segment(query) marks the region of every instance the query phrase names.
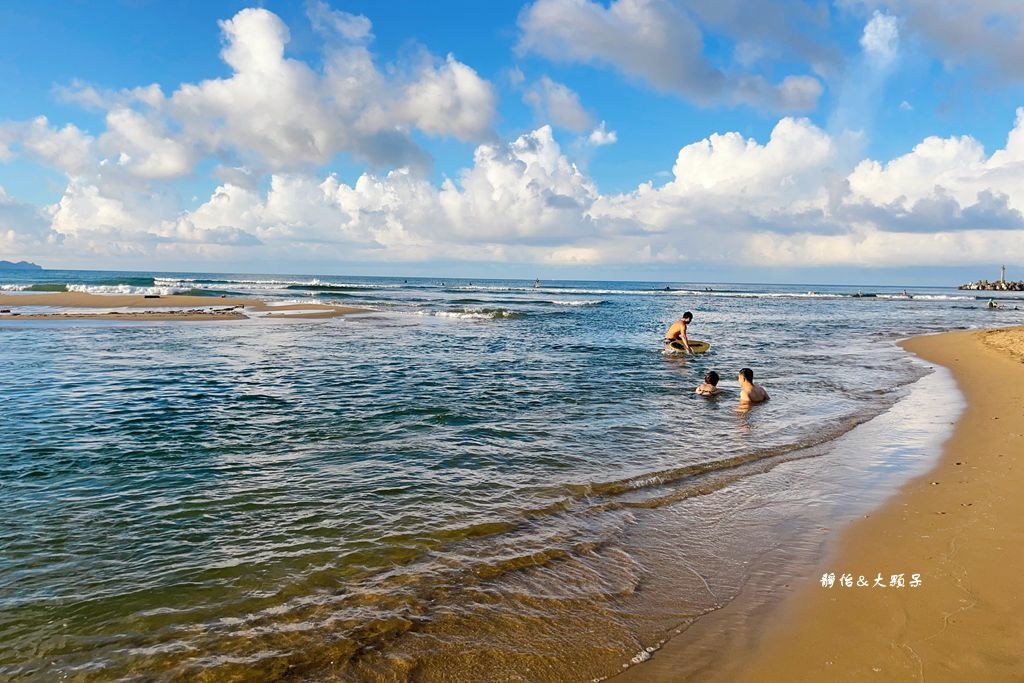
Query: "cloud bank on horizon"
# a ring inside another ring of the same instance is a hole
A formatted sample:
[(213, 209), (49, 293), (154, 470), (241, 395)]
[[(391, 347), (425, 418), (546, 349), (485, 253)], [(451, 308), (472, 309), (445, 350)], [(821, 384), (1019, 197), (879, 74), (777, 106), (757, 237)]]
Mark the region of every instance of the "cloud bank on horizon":
[[(315, 58), (291, 54), (292, 28), (272, 10), (247, 7), (220, 21), (224, 75), (164, 86), (154, 83), (111, 89), (83, 74), (52, 91), (62, 108), (78, 108), (92, 118), (73, 123), (44, 112), (28, 119), (0, 119), (0, 254), (58, 264), (214, 269), (226, 262), (265, 270), (277, 262), (529, 263), (550, 266), (673, 266), (691, 263), (799, 267), (962, 265), (1000, 260), (1024, 264), (1024, 106), (1005, 119), (1002, 143), (992, 152), (971, 132), (924, 136), (885, 160), (865, 155), (872, 137), (885, 136), (877, 108), (914, 118), (917, 108), (887, 87), (910, 61), (946, 80), (984, 81), (984, 91), (1014, 98), (1024, 76), (1024, 6), (995, 0), (837, 0), (830, 6), (800, 2), (736, 0), (533, 0), (519, 9), (505, 63), (489, 77), (453, 52), (436, 54), (416, 44), (385, 64), (375, 52), (374, 18), (311, 1), (302, 19), (318, 49)], [(675, 164), (620, 191), (602, 191), (594, 174), (609, 151), (631, 144), (618, 130), (631, 122), (607, 117), (612, 103), (588, 100), (565, 80), (580, 74), (627, 88), (686, 113), (726, 111), (772, 121), (763, 137), (715, 129), (664, 155)], [(61, 186), (53, 202), (33, 203), (16, 197), (9, 180), (17, 163), (58, 172)], [(438, 170), (435, 151), (469, 144), (472, 157)], [(527, 115), (510, 136), (502, 111)], [(183, 188), (205, 187), (208, 195), (190, 202), (181, 195)], [(347, 183), (336, 168), (359, 168)]]

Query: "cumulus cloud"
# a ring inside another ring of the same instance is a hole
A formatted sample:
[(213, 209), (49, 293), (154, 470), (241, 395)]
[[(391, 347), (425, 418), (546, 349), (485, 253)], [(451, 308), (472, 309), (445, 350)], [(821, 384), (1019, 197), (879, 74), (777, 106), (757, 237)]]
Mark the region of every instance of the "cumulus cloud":
[(189, 173), (198, 159), (195, 148), (176, 139), (166, 129), (160, 120), (147, 117), (129, 108), (117, 107), (108, 112), (106, 117), (107, 129), (98, 142), (99, 148), (117, 159), (119, 164), (126, 167), (134, 174), (146, 179), (164, 179), (181, 177)]
[[(68, 184), (54, 204), (37, 210), (0, 192), (0, 242), (9, 253), (27, 253), (33, 245), (61, 243), (54, 253), (148, 259), (167, 257), (257, 262), (268, 257), (315, 255), (320, 260), (424, 261), (439, 258), (576, 265), (747, 261), (764, 265), (866, 265), (987, 261), (997, 248), (1009, 261), (1024, 252), (1024, 108), (1020, 111), (1004, 146), (990, 153), (971, 136), (930, 137), (892, 160), (850, 160), (842, 133), (827, 132), (804, 117), (781, 117), (765, 140), (724, 131), (686, 145), (664, 159), (667, 169), (630, 191), (604, 194), (579, 163), (596, 147), (617, 142), (616, 132), (593, 119), (570, 88), (545, 77), (529, 85), (518, 69), (508, 75), (549, 123), (502, 143), (490, 131), (496, 108), (492, 86), (453, 56), (437, 57), (420, 50), (385, 68), (375, 63), (370, 20), (316, 3), (309, 6), (311, 24), (326, 46), (322, 66), (288, 57), (289, 28), (266, 10), (244, 10), (222, 24), (227, 75), (164, 91), (156, 85), (108, 93), (82, 86), (70, 94), (104, 113), (104, 129), (94, 134), (42, 118), (0, 125), (0, 157), (19, 156), (62, 170)], [(727, 74), (706, 64), (697, 25), (678, 6), (657, 0), (617, 0), (606, 7), (587, 0), (537, 0), (521, 15), (524, 49), (556, 58), (604, 64), (671, 91), (783, 109), (800, 102), (810, 105), (822, 94), (818, 79), (796, 75), (774, 83), (757, 74)], [(414, 136), (435, 135), (477, 142), (471, 163), (438, 183), (419, 171), (430, 162)], [(862, 58), (880, 71), (898, 54), (900, 27), (893, 14), (881, 11), (865, 22)], [(218, 185), (208, 198), (184, 208), (171, 181), (192, 173), (200, 162), (213, 162)], [(378, 165), (349, 183), (320, 168), (344, 151)], [(552, 126), (573, 132), (568, 151), (559, 144)], [(684, 64), (658, 64), (655, 53), (688, 57)], [(631, 30), (641, 35), (627, 45), (612, 44)], [(710, 17), (715, 8), (696, 3)]]
[(571, 239), (589, 230), (588, 209), (598, 193), (594, 183), (563, 155), (549, 126), (545, 126), (503, 147), (484, 145), (476, 150), (473, 167), (460, 174), (458, 186), (449, 180), (441, 189), (440, 200), (455, 234), (474, 241), (530, 243), (557, 243)]
[(555, 81), (544, 75), (539, 81), (526, 90), (522, 98), (533, 108), (536, 117), (542, 121), (578, 133), (592, 126), (592, 117), (582, 106), (578, 94), (566, 86)]
[(522, 11), (519, 17), (520, 37), (517, 49), (524, 53), (534, 53), (557, 61), (587, 63), (611, 68), (632, 79), (648, 84), (658, 90), (678, 94), (702, 104), (720, 103), (745, 104), (781, 111), (800, 111), (815, 106), (821, 93), (820, 83), (811, 76), (795, 77), (775, 86), (757, 74), (728, 74), (712, 64), (704, 54), (703, 34), (690, 15), (668, 0), (615, 0), (607, 7), (591, 0), (537, 0)]
[[(22, 225), (30, 218), (35, 240), (62, 237), (68, 249), (126, 256), (176, 253), (211, 258), (241, 250), (255, 254), (316, 253), (318, 257), (399, 261), (445, 257), (485, 261), (528, 261), (574, 265), (607, 263), (756, 262), (765, 265), (878, 265), (890, 263), (952, 263), (988, 260), (998, 244), (1008, 259), (1019, 252), (1024, 223), (1024, 108), (1003, 147), (990, 155), (970, 137), (928, 138), (906, 154), (884, 163), (866, 159), (851, 170), (843, 168), (836, 139), (806, 119), (782, 118), (764, 143), (732, 132), (712, 135), (679, 149), (667, 183), (644, 183), (631, 192), (607, 195), (567, 157), (547, 125), (505, 144), (483, 144), (475, 150), (473, 164), (439, 186), (405, 169), (364, 174), (350, 185), (331, 175), (319, 178), (306, 171), (273, 173), (267, 189), (224, 182), (200, 207), (176, 213), (161, 196), (141, 193), (136, 186), (73, 180), (57, 204), (34, 216), (26, 207), (0, 206), (0, 222), (17, 212)], [(887, 249), (903, 249), (896, 257)]]
[(1024, 253), (1024, 108), (1003, 147), (990, 155), (970, 137), (928, 138), (906, 154), (884, 163), (866, 159), (851, 169), (844, 168), (836, 139), (804, 118), (782, 118), (764, 143), (733, 132), (712, 135), (680, 148), (667, 183), (644, 183), (631, 192), (602, 195), (593, 180), (569, 160), (547, 125), (505, 144), (479, 145), (472, 165), (439, 186), (406, 170), (363, 174), (351, 186), (332, 175), (320, 178), (305, 172), (274, 173), (266, 191), (224, 183), (201, 206), (168, 219), (150, 211), (150, 203), (103, 196), (94, 186), (72, 186), (53, 210), (53, 226), (76, 244), (97, 245), (115, 234), (122, 241), (135, 230), (134, 249), (205, 248), (309, 252), (336, 258), (399, 261), (445, 257), (481, 261), (527, 261), (573, 265), (611, 263), (749, 262), (764, 265), (868, 265), (985, 262), (998, 246), (1008, 260)]
[(344, 151), (378, 166), (404, 166), (425, 170), (431, 157), (415, 142), (412, 131), (473, 142), (490, 138), (497, 103), (492, 85), (452, 55), (440, 59), (420, 50), (412, 61), (379, 68), (368, 46), (373, 38), (368, 18), (336, 11), (321, 2), (309, 6), (311, 24), (324, 39), (323, 68), (286, 56), (291, 31), (278, 16), (264, 9), (245, 9), (220, 24), (224, 42), (221, 57), (232, 73), (227, 77), (182, 84), (167, 96), (158, 85), (106, 92), (80, 82), (58, 89), (60, 98), (106, 112), (106, 128), (95, 140), (71, 125), (55, 131), (44, 118), (22, 125), (19, 139), (0, 148), (6, 157), (16, 145), (36, 159), (74, 175), (105, 158), (120, 165), (123, 171), (149, 181), (189, 175), (199, 160), (213, 155), (250, 168), (283, 171), (326, 163)]
[(478, 140), (488, 136), (491, 123), (495, 115), (495, 97), (491, 86), (477, 75), (473, 69), (457, 61), (450, 53), (442, 65), (424, 67), (415, 79), (404, 88), (403, 96), (396, 107), (396, 124), (408, 123), (429, 134), (454, 137), (465, 141)]

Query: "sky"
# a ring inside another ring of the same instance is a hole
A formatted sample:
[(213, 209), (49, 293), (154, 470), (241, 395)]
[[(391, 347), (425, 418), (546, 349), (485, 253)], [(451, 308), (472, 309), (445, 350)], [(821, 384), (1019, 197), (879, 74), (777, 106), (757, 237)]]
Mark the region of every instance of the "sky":
[(0, 5), (0, 259), (34, 261), (46, 267), (175, 271), (774, 282), (945, 284), (996, 276), (1005, 262), (1009, 276), (1024, 280), (1024, 3), (1014, 0), (501, 0), (234, 2), (44, 0)]

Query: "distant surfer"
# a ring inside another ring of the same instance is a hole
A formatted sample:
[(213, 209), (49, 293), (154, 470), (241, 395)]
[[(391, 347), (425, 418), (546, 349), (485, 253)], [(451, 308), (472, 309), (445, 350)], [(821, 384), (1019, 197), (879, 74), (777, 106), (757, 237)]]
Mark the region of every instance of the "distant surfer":
[(536, 289), (540, 288), (541, 286), (541, 281), (537, 278), (534, 283), (533, 287)]
[(717, 395), (722, 392), (717, 386), (720, 378), (717, 372), (712, 370), (707, 373), (704, 378), (704, 382), (696, 388), (695, 393), (702, 396), (708, 396), (708, 397)]
[(763, 402), (770, 398), (765, 389), (753, 382), (754, 374), (750, 368), (742, 368), (738, 374), (738, 378), (741, 388), (739, 400), (741, 404), (750, 404)]
[(687, 336), (687, 326), (692, 322), (693, 314), (688, 311), (683, 314), (682, 318), (672, 324), (666, 333), (664, 342), (668, 344), (675, 342), (681, 343), (687, 353), (692, 353)]

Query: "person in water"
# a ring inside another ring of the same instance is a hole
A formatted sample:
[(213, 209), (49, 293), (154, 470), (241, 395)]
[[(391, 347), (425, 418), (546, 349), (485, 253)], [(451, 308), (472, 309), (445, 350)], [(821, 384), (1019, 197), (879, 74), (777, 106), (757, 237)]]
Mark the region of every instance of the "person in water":
[(714, 396), (720, 393), (721, 391), (717, 386), (720, 378), (717, 372), (712, 370), (707, 373), (704, 378), (704, 382), (696, 388), (695, 393), (704, 396)]
[(1001, 307), (998, 303), (997, 304), (993, 298), (990, 298), (986, 306), (990, 309), (994, 309), (1001, 308)]
[(688, 311), (683, 314), (682, 318), (672, 324), (666, 333), (664, 342), (668, 344), (675, 342), (681, 343), (685, 349), (687, 353), (692, 353), (689, 344), (687, 336), (687, 326), (692, 322), (693, 314)]
[(770, 398), (765, 389), (753, 383), (754, 373), (750, 368), (742, 368), (738, 374), (738, 379), (741, 388), (739, 400), (741, 404), (750, 404), (763, 402)]

